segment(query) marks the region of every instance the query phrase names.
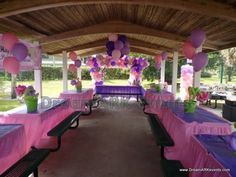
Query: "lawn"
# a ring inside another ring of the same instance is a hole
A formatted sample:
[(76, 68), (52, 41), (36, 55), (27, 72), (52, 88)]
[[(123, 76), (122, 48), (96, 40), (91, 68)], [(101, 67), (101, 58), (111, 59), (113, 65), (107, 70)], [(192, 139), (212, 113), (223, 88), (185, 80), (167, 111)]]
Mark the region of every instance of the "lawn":
[[(43, 81), (42, 85), (43, 89), (43, 96), (54, 97), (58, 97), (60, 93), (61, 93), (63, 89), (62, 82), (61, 80), (57, 80), (53, 81)], [(8, 90), (4, 90), (4, 93), (0, 91), (0, 111), (4, 111), (18, 106), (21, 104), (16, 100), (9, 100), (10, 96), (9, 89)], [(203, 78), (201, 79), (201, 83), (202, 83), (210, 85), (219, 83), (219, 80), (217, 76), (213, 76), (210, 78)], [(127, 85), (129, 81), (125, 80), (108, 80), (104, 82), (107, 85)], [(91, 81), (89, 80), (83, 80), (82, 82), (83, 88), (91, 88)], [(17, 82), (17, 86), (18, 84), (29, 85), (34, 85), (34, 81), (25, 81), (23, 82)], [(145, 88), (148, 88), (148, 84), (152, 83), (149, 81), (144, 80), (142, 83)], [(10, 82), (8, 81), (4, 81), (4, 87), (6, 88), (10, 88)], [(70, 85), (70, 81), (68, 81), (68, 89), (71, 90), (75, 90), (75, 88), (74, 87)], [(236, 84), (236, 77), (234, 77), (232, 82), (228, 83), (229, 84)], [(178, 81), (179, 83), (179, 78)]]

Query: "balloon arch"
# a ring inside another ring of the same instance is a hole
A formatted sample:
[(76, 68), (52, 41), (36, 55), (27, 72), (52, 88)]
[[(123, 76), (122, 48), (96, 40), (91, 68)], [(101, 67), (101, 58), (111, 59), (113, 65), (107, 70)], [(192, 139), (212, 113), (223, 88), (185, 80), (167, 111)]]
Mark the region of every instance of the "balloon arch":
[(123, 56), (122, 58), (115, 60), (110, 56), (97, 55), (96, 57), (89, 57), (87, 60), (86, 65), (91, 68), (90, 69), (90, 74), (92, 78), (92, 81), (94, 85), (103, 85), (105, 73), (105, 69), (108, 68), (113, 68), (130, 69), (129, 84), (132, 85), (141, 85), (141, 81), (142, 71), (149, 66), (149, 62), (145, 59), (140, 57), (141, 58), (130, 58), (127, 56)]

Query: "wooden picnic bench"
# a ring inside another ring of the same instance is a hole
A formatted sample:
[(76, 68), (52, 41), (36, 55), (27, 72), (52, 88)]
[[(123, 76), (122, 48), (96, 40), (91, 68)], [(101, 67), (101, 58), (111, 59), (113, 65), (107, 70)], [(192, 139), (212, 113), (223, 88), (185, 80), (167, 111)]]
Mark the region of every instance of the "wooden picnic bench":
[[(79, 118), (81, 114), (81, 112), (79, 111), (75, 111), (57, 125), (47, 133), (48, 136), (53, 137), (57, 137), (57, 147), (53, 149), (49, 149), (53, 152), (59, 150), (61, 146), (61, 136), (69, 129), (73, 129), (78, 127), (79, 123)], [(74, 122), (77, 125), (73, 126)]]
[(45, 149), (33, 149), (27, 154), (13, 165), (1, 175), (0, 176), (1, 177), (28, 177), (32, 172), (34, 175), (34, 177), (38, 177), (38, 167), (46, 158), (49, 155), (50, 151), (51, 150)]

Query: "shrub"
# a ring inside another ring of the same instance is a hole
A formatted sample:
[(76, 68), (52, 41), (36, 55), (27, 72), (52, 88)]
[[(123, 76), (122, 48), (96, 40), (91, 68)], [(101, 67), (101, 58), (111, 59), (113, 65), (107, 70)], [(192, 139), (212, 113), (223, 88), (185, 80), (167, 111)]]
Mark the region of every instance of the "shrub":
[(210, 78), (212, 76), (211, 73), (207, 72), (202, 72), (201, 75), (202, 78)]

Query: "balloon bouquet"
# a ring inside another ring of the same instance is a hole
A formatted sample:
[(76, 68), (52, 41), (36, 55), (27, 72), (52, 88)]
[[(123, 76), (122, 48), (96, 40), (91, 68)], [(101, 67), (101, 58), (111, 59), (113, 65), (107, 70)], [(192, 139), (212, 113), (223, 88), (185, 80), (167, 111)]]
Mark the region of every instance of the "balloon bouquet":
[(182, 100), (184, 100), (188, 99), (188, 87), (191, 87), (193, 83), (193, 73), (194, 71), (197, 72), (204, 68), (208, 63), (208, 56), (206, 53), (202, 52), (195, 52), (197, 51), (196, 49), (200, 47), (204, 42), (206, 38), (206, 36), (203, 30), (199, 29), (198, 29), (191, 31), (191, 35), (188, 41), (185, 42), (182, 47), (184, 56), (188, 59), (192, 60), (192, 66), (188, 64), (181, 67), (180, 89), (180, 96)]
[(20, 70), (20, 62), (24, 60), (28, 55), (28, 49), (26, 45), (24, 43), (20, 42), (18, 38), (12, 33), (7, 32), (2, 35), (1, 39), (0, 39), (3, 46), (8, 52), (7, 56), (4, 57), (3, 63), (3, 67), (8, 73), (15, 74), (19, 74)]
[(166, 60), (168, 57), (168, 53), (166, 52), (162, 52), (162, 53), (157, 55), (157, 57), (156, 55), (154, 59), (155, 61), (155, 65), (157, 70), (160, 70), (161, 68), (161, 62), (162, 60)]

